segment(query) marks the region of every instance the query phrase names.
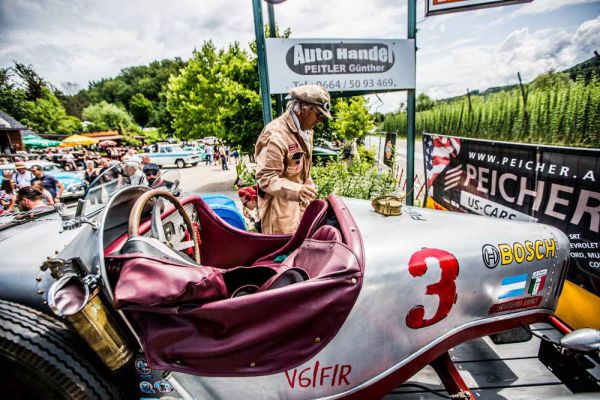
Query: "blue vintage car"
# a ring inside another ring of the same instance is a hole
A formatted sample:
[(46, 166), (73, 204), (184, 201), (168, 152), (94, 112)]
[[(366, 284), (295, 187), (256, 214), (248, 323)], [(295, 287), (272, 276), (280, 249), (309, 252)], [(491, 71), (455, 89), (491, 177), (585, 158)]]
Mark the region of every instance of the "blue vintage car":
[[(81, 172), (71, 172), (62, 170), (55, 164), (51, 162), (43, 160), (35, 160), (31, 161), (26, 161), (25, 164), (28, 169), (35, 165), (41, 166), (45, 174), (52, 176), (64, 185), (64, 189), (61, 198), (63, 200), (78, 198), (82, 197), (85, 191), (85, 182)], [(15, 170), (14, 163), (9, 163), (11, 164), (0, 165), (0, 171)], [(4, 178), (0, 176), (0, 183)]]

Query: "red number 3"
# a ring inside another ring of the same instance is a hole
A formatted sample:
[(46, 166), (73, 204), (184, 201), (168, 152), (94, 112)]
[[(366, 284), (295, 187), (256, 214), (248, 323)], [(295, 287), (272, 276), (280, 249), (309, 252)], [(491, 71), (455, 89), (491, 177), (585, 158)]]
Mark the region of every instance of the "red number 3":
[(438, 308), (432, 318), (428, 319), (424, 319), (425, 310), (423, 305), (414, 306), (409, 312), (406, 317), (406, 322), (408, 327), (415, 329), (426, 327), (434, 324), (445, 318), (448, 314), (456, 301), (456, 286), (455, 281), (459, 273), (459, 267), (458, 262), (452, 253), (442, 250), (425, 248), (413, 254), (409, 261), (408, 271), (414, 277), (419, 277), (424, 275), (428, 269), (426, 262), (427, 258), (433, 258), (438, 263), (441, 270), (441, 277), (438, 282), (428, 285), (425, 290), (426, 295), (436, 295), (440, 298)]

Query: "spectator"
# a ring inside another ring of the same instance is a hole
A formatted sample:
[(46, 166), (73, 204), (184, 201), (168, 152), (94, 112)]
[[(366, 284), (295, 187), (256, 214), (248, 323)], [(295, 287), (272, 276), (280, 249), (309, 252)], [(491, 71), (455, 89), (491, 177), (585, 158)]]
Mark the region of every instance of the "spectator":
[(89, 185), (96, 179), (98, 175), (98, 171), (96, 169), (93, 161), (86, 161), (85, 164), (86, 168), (84, 174), (84, 179), (87, 183), (87, 185)]
[(42, 197), (42, 193), (38, 190), (31, 186), (26, 186), (18, 190), (17, 197), (17, 205), (21, 211), (42, 211), (51, 210), (54, 208), (49, 206), (43, 203)]
[(60, 202), (60, 198), (64, 189), (64, 185), (55, 178), (49, 175), (45, 175), (41, 167), (37, 165), (32, 166), (32, 171), (35, 177), (31, 182), (41, 181), (45, 189), (49, 191), (53, 198), (55, 203)]
[(289, 93), (291, 99), (284, 114), (267, 124), (259, 136), (255, 148), (256, 166), (256, 178), (258, 182), (260, 195), (258, 203), (263, 233), (271, 234), (290, 233), (295, 231), (307, 205), (316, 197), (317, 191), (310, 175), (312, 163), (311, 158), (313, 150), (313, 129), (318, 122), (330, 117), (330, 96), (325, 88), (315, 85), (306, 85), (293, 88)]
[(243, 214), (247, 219), (254, 227), (255, 231), (261, 233), (261, 227), (260, 218), (258, 214), (257, 201), (257, 193), (256, 186), (250, 186), (248, 187), (240, 188), (238, 191), (238, 195), (243, 205)]
[(148, 183), (144, 174), (138, 167), (138, 163), (130, 162), (124, 164), (123, 169), (125, 177), (128, 177), (131, 185), (147, 185)]
[(221, 161), (222, 169), (223, 170), (228, 170), (227, 157), (227, 155), (225, 147), (221, 144), (218, 148), (219, 157)]
[(16, 200), (15, 186), (14, 181), (10, 178), (4, 177), (4, 178), (0, 187), (0, 202), (2, 206), (2, 209), (8, 212), (13, 212), (14, 207)]
[(162, 179), (160, 169), (157, 164), (151, 163), (144, 166), (143, 171), (146, 178), (151, 188), (165, 187), (170, 190), (173, 185), (173, 182), (167, 181)]
[(234, 160), (236, 166), (239, 162), (239, 153), (237, 149), (234, 149), (233, 153), (232, 151), (232, 156)]
[(15, 165), (16, 172), (13, 177), (16, 185), (17, 189), (19, 189), (23, 187), (30, 186), (33, 179), (35, 178), (31, 171), (27, 170), (26, 166), (24, 162), (16, 162)]
[(141, 164), (145, 166), (151, 163), (151, 160), (149, 155), (143, 155), (141, 159)]
[(32, 187), (33, 187), (41, 192), (43, 202), (47, 205), (53, 205), (54, 203), (52, 196), (49, 191), (45, 189), (41, 181), (35, 181), (32, 183)]
[(205, 147), (205, 151), (206, 159), (205, 157), (206, 165), (212, 165), (213, 151), (213, 150), (212, 146), (208, 145)]

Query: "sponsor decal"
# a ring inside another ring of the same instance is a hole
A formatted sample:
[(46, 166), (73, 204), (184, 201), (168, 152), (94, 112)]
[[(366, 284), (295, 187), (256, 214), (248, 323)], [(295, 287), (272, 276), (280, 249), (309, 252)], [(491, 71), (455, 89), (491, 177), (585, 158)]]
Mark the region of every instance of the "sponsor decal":
[(151, 394), (155, 393), (153, 386), (150, 382), (146, 381), (142, 381), (139, 385), (140, 389), (142, 393)]
[[(420, 329), (433, 325), (442, 320), (449, 314), (458, 297), (456, 285), (456, 280), (459, 274), (459, 263), (454, 255), (444, 250), (429, 248), (424, 248), (414, 253), (409, 260), (408, 271), (412, 277), (419, 278), (428, 275), (424, 278), (414, 283), (418, 285), (423, 285), (432, 281), (432, 277), (439, 276), (439, 280), (424, 287), (423, 291), (426, 296), (437, 296), (439, 300), (435, 313), (430, 310), (425, 311), (425, 305), (421, 304), (413, 306), (406, 316), (406, 322), (407, 326), (413, 329)], [(437, 265), (440, 271), (435, 271)], [(426, 315), (431, 318), (425, 318)]]
[(163, 380), (159, 380), (154, 383), (154, 388), (159, 392), (164, 393), (168, 393), (173, 391), (174, 390), (172, 385), (168, 382)]
[(534, 296), (530, 297), (512, 300), (505, 302), (493, 304), (489, 310), (490, 315), (491, 314), (500, 312), (511, 311), (530, 308), (538, 306), (542, 300), (542, 296)]
[(499, 251), (494, 245), (487, 244), (482, 247), (482, 256), (484, 264), (489, 268), (495, 268), (499, 264), (500, 260), (500, 255)]
[(138, 373), (144, 375), (150, 374), (152, 370), (151, 369), (148, 365), (146, 360), (143, 358), (139, 358), (135, 360), (135, 367)]
[[(460, 191), (460, 206), (465, 209), (469, 210), (475, 214), (502, 219), (515, 220), (519, 220), (531, 222), (537, 222), (537, 219), (515, 210), (471, 193)], [(459, 185), (459, 178), (461, 171), (459, 165), (458, 175), (456, 175), (454, 180), (449, 185), (447, 181), (445, 190), (449, 190)], [(452, 176), (449, 170), (446, 174), (446, 181)]]
[(501, 282), (500, 292), (498, 298), (499, 299), (505, 299), (524, 295), (525, 291), (526, 283), (528, 278), (528, 274), (522, 274), (520, 275), (512, 276), (503, 278)]
[(304, 368), (296, 368), (290, 371), (285, 371), (285, 376), (288, 384), (291, 389), (313, 387), (311, 388), (327, 386), (329, 387), (342, 386), (350, 386), (349, 376), (352, 369), (351, 365), (342, 365), (338, 364), (326, 366), (322, 366), (318, 360), (314, 365)]
[(421, 221), (426, 221), (426, 220), (420, 212), (418, 212), (415, 208), (409, 207), (407, 207), (402, 210), (405, 214), (409, 215), (411, 219)]
[(384, 43), (330, 43), (297, 43), (290, 47), (286, 55), (286, 61), (288, 68), (298, 74), (305, 75), (336, 74), (361, 73), (379, 73), (388, 71), (394, 64), (395, 57), (391, 45)]
[(510, 244), (505, 243), (496, 245), (487, 244), (482, 247), (482, 259), (487, 268), (494, 268), (499, 265), (508, 265), (514, 263), (520, 264), (524, 262), (540, 261), (547, 258), (554, 258), (556, 255), (556, 243), (554, 239), (529, 241), (517, 242)]
[(542, 269), (544, 270), (535, 271), (532, 276), (528, 289), (528, 293), (531, 295), (535, 295), (539, 293), (543, 289), (546, 278), (547, 273), (547, 269)]

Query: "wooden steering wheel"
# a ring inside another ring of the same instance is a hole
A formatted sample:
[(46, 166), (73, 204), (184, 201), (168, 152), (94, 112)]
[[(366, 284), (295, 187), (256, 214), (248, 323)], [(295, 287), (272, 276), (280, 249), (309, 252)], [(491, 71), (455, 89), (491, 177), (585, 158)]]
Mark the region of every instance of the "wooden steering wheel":
[(174, 206), (181, 216), (192, 240), (179, 243), (171, 243), (166, 237), (161, 218), (161, 211), (160, 202), (156, 201), (155, 205), (152, 212), (152, 236), (164, 243), (175, 250), (182, 250), (193, 246), (194, 259), (197, 264), (201, 264), (199, 232), (195, 229), (193, 224), (189, 216), (180, 202), (173, 194), (163, 189), (153, 189), (141, 195), (136, 201), (130, 214), (128, 230), (129, 237), (139, 236), (139, 230), (142, 214), (145, 207), (150, 200), (157, 198), (163, 198), (169, 201)]

